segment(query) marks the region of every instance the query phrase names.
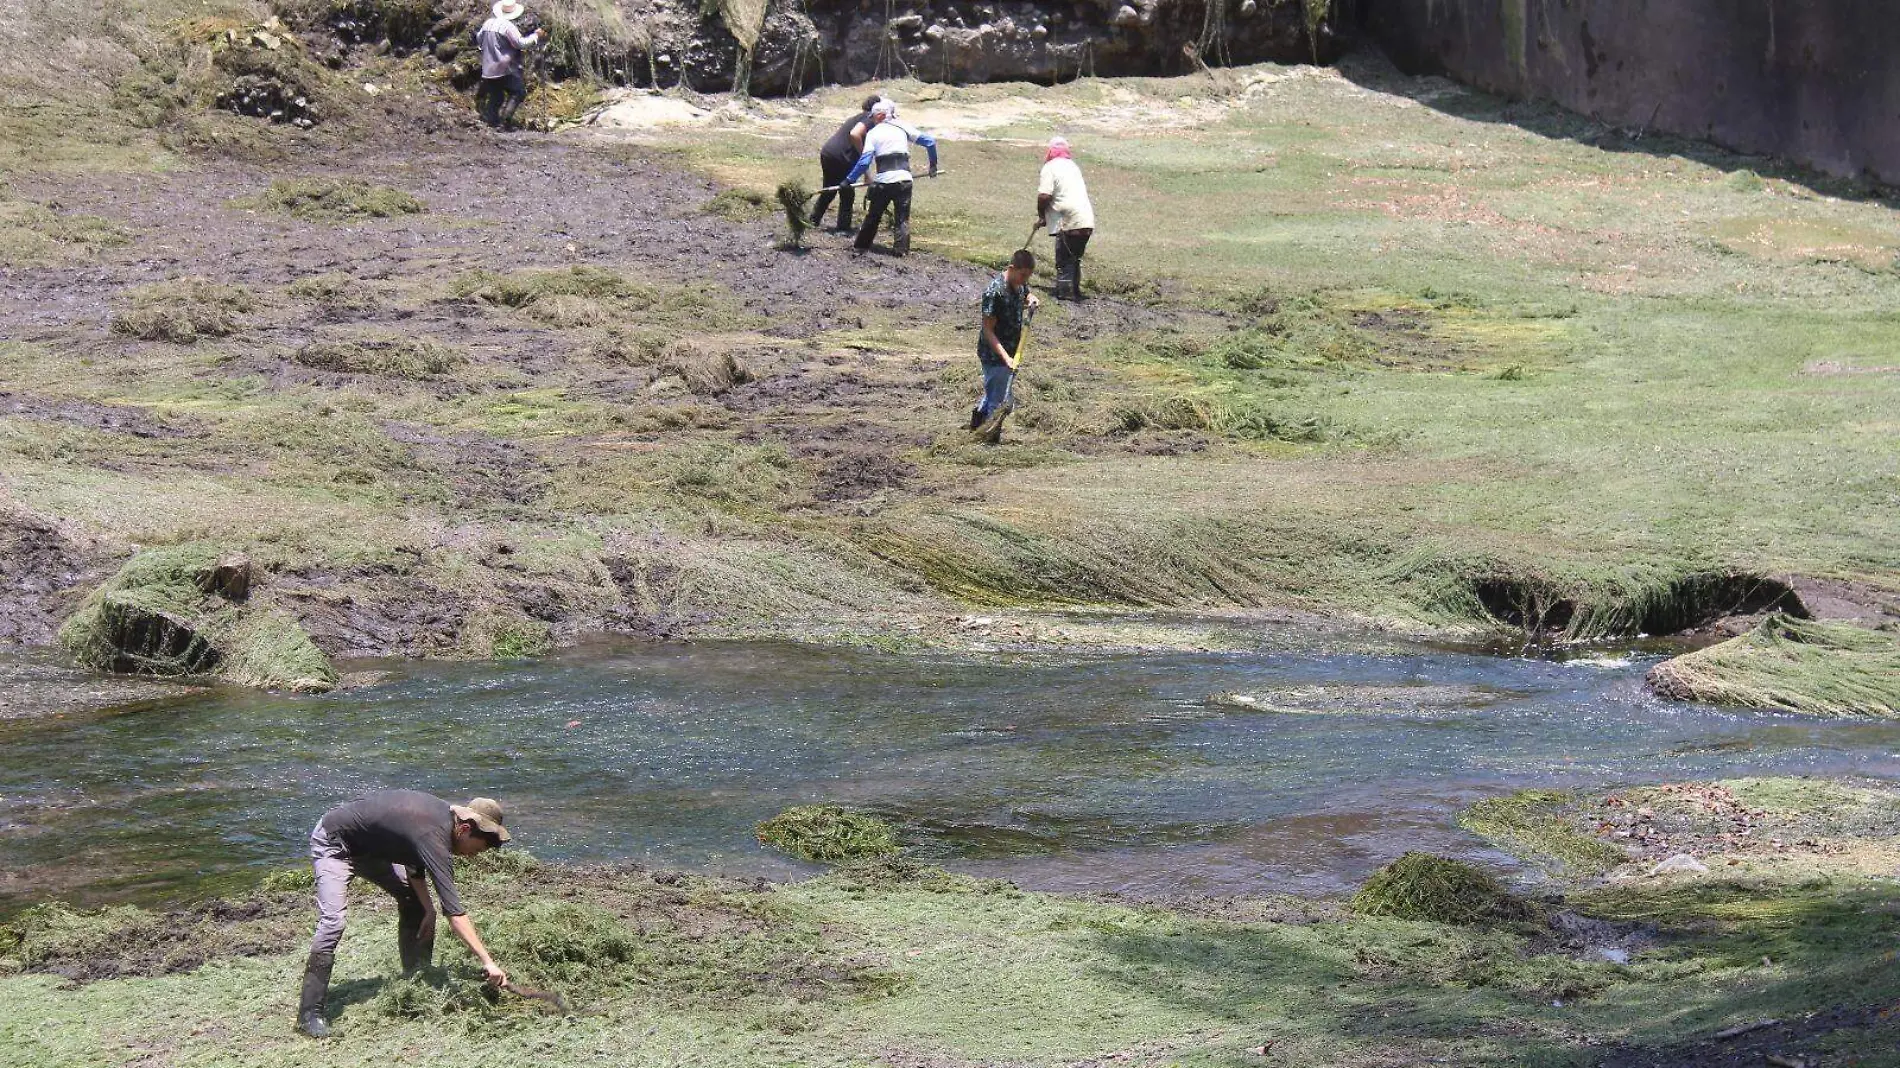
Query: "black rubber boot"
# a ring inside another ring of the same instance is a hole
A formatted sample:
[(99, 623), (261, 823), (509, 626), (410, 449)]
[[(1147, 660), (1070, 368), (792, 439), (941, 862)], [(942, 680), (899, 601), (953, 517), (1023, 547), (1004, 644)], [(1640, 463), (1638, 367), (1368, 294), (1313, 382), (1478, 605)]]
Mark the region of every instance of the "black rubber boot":
[(312, 1038), (323, 1039), (330, 1036), (330, 1028), (325, 1014), (328, 988), (334, 965), (334, 952), (312, 952), (308, 957), (304, 974), (297, 1020), (297, 1028)]
[(399, 904), (398, 947), (404, 976), (411, 976), (432, 964), (435, 929), (433, 912), (419, 902), (411, 900)]
[(981, 406), (976, 406), (972, 411), (969, 430), (974, 431), (981, 427), (985, 418), (985, 409)]

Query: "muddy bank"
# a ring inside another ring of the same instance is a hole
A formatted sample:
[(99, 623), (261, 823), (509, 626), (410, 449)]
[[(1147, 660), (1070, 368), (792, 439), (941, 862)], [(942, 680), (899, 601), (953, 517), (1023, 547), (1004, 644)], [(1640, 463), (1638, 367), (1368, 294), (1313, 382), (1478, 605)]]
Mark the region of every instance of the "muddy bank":
[(34, 515), (0, 509), (0, 644), (45, 645), (52, 641), (62, 619), (77, 605), (77, 598), (87, 582), (98, 578), (99, 558), (106, 551), (87, 537), (65, 531), (56, 523)]

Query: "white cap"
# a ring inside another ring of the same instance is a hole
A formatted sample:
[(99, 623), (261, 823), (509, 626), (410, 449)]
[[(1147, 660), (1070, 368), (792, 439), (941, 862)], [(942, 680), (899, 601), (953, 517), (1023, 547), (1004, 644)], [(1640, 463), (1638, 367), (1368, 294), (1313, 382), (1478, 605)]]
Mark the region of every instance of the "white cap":
[(897, 117), (897, 105), (888, 98), (881, 98), (873, 108), (872, 113), (875, 118), (882, 119), (893, 119)]

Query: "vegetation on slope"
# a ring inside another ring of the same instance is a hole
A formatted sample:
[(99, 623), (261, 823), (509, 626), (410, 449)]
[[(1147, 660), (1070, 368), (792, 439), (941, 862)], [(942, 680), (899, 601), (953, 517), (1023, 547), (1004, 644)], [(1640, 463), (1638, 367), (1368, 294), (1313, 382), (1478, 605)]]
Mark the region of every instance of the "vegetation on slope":
[[(1800, 604), (1767, 574), (1847, 575), (1876, 593), (1894, 585), (1892, 510), (1877, 506), (1894, 461), (1884, 419), (1895, 379), (1863, 354), (1892, 348), (1895, 276), (1861, 255), (1900, 245), (1880, 205), (1822, 198), (1786, 176), (1731, 182), (1738, 160), (1677, 144), (1668, 156), (1580, 145), (1562, 118), (1451, 90), (1421, 107), (1422, 85), (1374, 72), (1251, 70), (1198, 81), (1083, 82), (1056, 88), (893, 86), (922, 124), (963, 130), (956, 166), (919, 192), (918, 245), (987, 266), (1022, 239), (998, 191), (1029, 187), (1038, 155), (1019, 144), (1062, 127), (1073, 134), (1106, 222), (1088, 268), (1097, 303), (1044, 309), (1005, 446), (971, 445), (955, 427), (973, 384), (967, 302), (983, 275), (935, 260), (849, 262), (825, 242), (801, 257), (773, 253), (772, 188), (811, 179), (800, 133), (823, 133), (841, 92), (709, 128), (668, 131), (664, 149), (537, 143), (549, 164), (496, 187), (490, 151), (449, 130), (397, 178), (380, 144), (323, 157), (324, 181), (369, 194), (387, 180), (432, 207), (353, 228), (302, 226), (229, 204), (269, 179), (302, 205), (303, 153), (334, 123), (385, 121), (424, 95), (404, 66), (421, 41), (373, 57), (375, 94), (352, 72), (348, 115), (227, 148), (247, 159), (241, 181), (202, 191), (187, 177), (151, 179), (191, 226), (141, 208), (149, 192), (105, 185), (80, 211), (166, 244), (189, 232), (209, 280), (153, 291), (136, 249), (93, 248), (121, 333), (112, 339), (71, 315), (0, 351), (9, 382), (34, 395), (26, 414), (0, 416), (9, 507), (69, 522), (115, 546), (187, 541), (213, 530), (276, 546), (301, 584), (286, 608), (322, 637), (429, 656), (530, 649), (592, 629), (817, 636), (886, 633), (888, 617), (951, 619), (970, 605), (1218, 608), (1292, 605), (1408, 629), (1575, 640), (1659, 632)], [(42, 205), (65, 180), (58, 168), (180, 167), (145, 133), (81, 158), (41, 136), (34, 163), (11, 157)], [(259, 13), (235, 7), (187, 36), (219, 56), (261, 51)], [(419, 22), (400, 11), (318, 5), (294, 26), (351, 18), (407, 42)], [(740, 191), (718, 194), (668, 168), (680, 159)], [(206, 123), (258, 132), (270, 122), (194, 108)], [(1820, 232), (1856, 257), (1793, 256)], [(145, 437), (114, 430), (131, 411), (169, 428)], [(244, 305), (232, 288), (222, 261), (247, 263)], [(413, 605), (426, 606), (429, 628), (390, 625)], [(709, 197), (750, 217), (734, 221), (700, 213)], [(541, 220), (500, 240), (498, 218)], [(932, 626), (917, 641), (970, 641)]]
[(251, 565), (248, 558), (228, 556), (213, 544), (200, 542), (151, 548), (136, 555), (82, 603), (60, 631), (60, 642), (79, 662), (98, 669), (165, 676), (215, 675), (243, 685), (323, 692), (335, 686), (339, 675), (291, 615), (282, 609), (250, 603)]
[(1900, 634), (1869, 630), (1846, 624), (1830, 624), (1773, 615), (1747, 633), (1717, 645), (1671, 659), (1651, 670), (1647, 682), (1660, 694), (1680, 700), (1836, 716), (1900, 717)]

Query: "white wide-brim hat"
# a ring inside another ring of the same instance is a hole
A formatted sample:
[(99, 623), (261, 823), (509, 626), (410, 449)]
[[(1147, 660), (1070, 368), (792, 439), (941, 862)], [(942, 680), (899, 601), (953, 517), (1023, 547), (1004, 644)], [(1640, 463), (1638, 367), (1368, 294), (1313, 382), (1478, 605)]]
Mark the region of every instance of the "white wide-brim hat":
[(499, 0), (492, 9), (495, 17), (511, 21), (518, 19), (525, 11), (525, 6), (513, 0)]

